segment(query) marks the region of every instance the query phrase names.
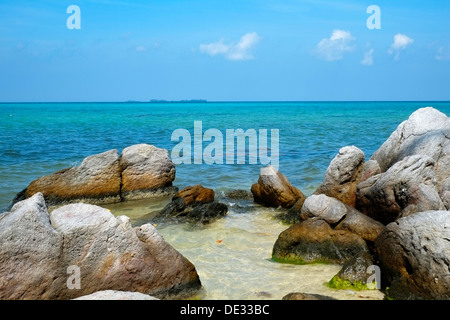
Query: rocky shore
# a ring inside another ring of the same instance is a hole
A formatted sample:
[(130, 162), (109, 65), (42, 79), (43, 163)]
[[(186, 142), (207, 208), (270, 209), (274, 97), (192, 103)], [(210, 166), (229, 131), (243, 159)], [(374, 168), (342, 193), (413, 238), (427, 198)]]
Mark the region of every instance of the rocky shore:
[[(345, 146), (338, 151), (325, 173), (323, 182), (312, 195), (306, 196), (279, 171), (270, 166), (262, 169), (258, 179), (249, 190), (239, 190), (225, 195), (235, 199), (250, 197), (257, 205), (281, 209), (280, 217), (287, 225), (273, 245), (272, 258), (275, 262), (296, 264), (325, 263), (341, 264), (343, 268), (326, 284), (331, 288), (361, 290), (381, 289), (389, 299), (450, 299), (450, 118), (432, 107), (417, 110), (395, 130), (369, 160), (357, 146)], [(201, 282), (194, 265), (163, 239), (151, 222), (133, 228), (127, 216), (115, 217), (100, 205), (111, 203), (170, 195), (171, 201), (154, 216), (172, 223), (213, 223), (227, 215), (227, 205), (218, 201), (215, 191), (199, 184), (179, 190), (174, 186), (175, 168), (166, 150), (144, 144), (127, 147), (119, 155), (116, 149), (85, 158), (81, 164), (37, 179), (15, 197), (13, 206), (0, 216), (0, 299), (167, 299), (191, 297), (201, 290)], [(326, 299), (330, 297), (299, 292), (286, 293), (284, 300)], [(69, 284), (69, 266), (81, 273), (82, 289), (72, 290)]]

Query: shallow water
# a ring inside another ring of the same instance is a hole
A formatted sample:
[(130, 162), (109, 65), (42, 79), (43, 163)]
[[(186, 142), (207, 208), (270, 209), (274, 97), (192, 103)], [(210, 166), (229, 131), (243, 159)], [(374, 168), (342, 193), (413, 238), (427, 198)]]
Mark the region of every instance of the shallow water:
[[(193, 263), (196, 268), (203, 286), (203, 291), (198, 298), (208, 300), (222, 299), (229, 300), (268, 299), (280, 299), (285, 295), (291, 292), (298, 292), (320, 294), (339, 299), (351, 300), (384, 299), (384, 294), (377, 290), (358, 291), (330, 289), (324, 285), (340, 270), (341, 265), (327, 264), (297, 265), (276, 263), (270, 260), (273, 246), (279, 234), (289, 227), (276, 219), (276, 215), (282, 211), (276, 209), (265, 208), (255, 204), (250, 200), (241, 200), (237, 201), (220, 199), (228, 204), (229, 210), (227, 216), (207, 225), (202, 226), (185, 223), (172, 223), (168, 222), (156, 223), (156, 228), (163, 237), (169, 243)], [(148, 222), (152, 223), (152, 212), (161, 209), (170, 199), (161, 200), (144, 200), (105, 206), (116, 216), (123, 215), (129, 216), (133, 225), (138, 225)]]

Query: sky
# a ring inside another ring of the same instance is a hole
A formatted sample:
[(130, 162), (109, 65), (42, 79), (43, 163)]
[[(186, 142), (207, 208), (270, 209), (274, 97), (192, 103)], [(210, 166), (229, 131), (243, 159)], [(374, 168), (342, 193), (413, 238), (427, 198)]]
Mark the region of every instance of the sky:
[[(49, 1), (1, 0), (0, 5), (0, 102), (48, 102), (147, 101), (152, 99), (175, 100), (204, 99), (211, 101), (378, 101), (450, 100), (450, 0), (347, 1), (317, 0), (93, 0), (55, 0)], [(74, 4), (79, 10), (69, 10)], [(374, 5), (380, 10), (369, 10)]]

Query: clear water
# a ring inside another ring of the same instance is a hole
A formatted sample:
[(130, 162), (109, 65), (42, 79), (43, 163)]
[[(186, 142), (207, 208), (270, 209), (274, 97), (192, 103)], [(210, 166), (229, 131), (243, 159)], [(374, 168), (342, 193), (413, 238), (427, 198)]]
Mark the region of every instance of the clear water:
[[(354, 145), (363, 150), (368, 158), (411, 113), (421, 107), (432, 106), (450, 116), (450, 102), (218, 102), (212, 103), (70, 103), (0, 104), (0, 208), (6, 208), (17, 193), (38, 177), (81, 163), (83, 157), (113, 149), (122, 149), (133, 144), (146, 143), (170, 150), (179, 142), (171, 142), (172, 131), (185, 128), (193, 134), (194, 121), (202, 121), (203, 131), (212, 128), (219, 129), (225, 137), (226, 129), (279, 129), (279, 169), (290, 181), (307, 195), (311, 194), (321, 182), (329, 162), (343, 146)], [(330, 291), (323, 284), (339, 270), (339, 266), (326, 265), (297, 266), (280, 264), (269, 261), (272, 247), (279, 233), (288, 227), (273, 219), (274, 210), (260, 207), (248, 201), (236, 206), (231, 205), (227, 217), (203, 228), (193, 228), (188, 225), (159, 225), (158, 229), (165, 239), (194, 263), (205, 287), (205, 299), (241, 299), (262, 298), (277, 299), (292, 291), (300, 291), (325, 294), (343, 299), (380, 298), (379, 292), (359, 293)], [(258, 178), (261, 165), (195, 165), (177, 164), (175, 185), (181, 188), (198, 183), (213, 189), (219, 194), (228, 189), (249, 189)], [(162, 206), (164, 202), (140, 201), (110, 206), (113, 213), (130, 215), (135, 224), (151, 221), (151, 212)]]

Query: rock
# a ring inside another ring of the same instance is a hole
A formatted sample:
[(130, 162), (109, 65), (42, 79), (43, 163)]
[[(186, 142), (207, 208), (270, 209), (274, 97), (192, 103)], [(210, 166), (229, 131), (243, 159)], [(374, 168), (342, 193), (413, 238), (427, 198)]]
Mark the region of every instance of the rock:
[(168, 151), (148, 144), (138, 144), (125, 148), (120, 155), (120, 166), (122, 170), (122, 184), (121, 195), (124, 200), (132, 200), (146, 198), (150, 197), (156, 194), (161, 195), (173, 194), (175, 190), (172, 188), (172, 183), (175, 178), (175, 166), (171, 160)]
[[(136, 228), (132, 227), (127, 216), (115, 217), (107, 210), (93, 205), (79, 203), (62, 206), (48, 214), (43, 195), (38, 193), (30, 198), (14, 205), (10, 212), (4, 213), (0, 219), (0, 295), (0, 299), (71, 299), (98, 291), (107, 290), (134, 291), (161, 297), (173, 297), (193, 294), (202, 287), (194, 265), (163, 240), (152, 225), (146, 224)], [(73, 274), (68, 271), (79, 269), (79, 289), (68, 286)]]
[(288, 224), (294, 224), (302, 221), (301, 216), (300, 218), (301, 212), (301, 210), (306, 199), (305, 197), (300, 197), (294, 205), (285, 212), (282, 213), (277, 216), (280, 219), (285, 223)]
[(347, 205), (336, 199), (322, 194), (323, 195), (312, 195), (306, 199), (303, 205), (300, 216), (301, 220), (305, 220), (316, 217), (326, 221), (337, 230), (342, 230), (354, 233), (358, 235), (362, 238), (367, 241), (373, 242), (379, 234), (384, 228), (383, 224), (374, 220), (360, 212), (351, 206)]
[(373, 258), (368, 252), (361, 251), (353, 257), (346, 261), (340, 271), (328, 282), (327, 286), (331, 288), (338, 289), (370, 290), (375, 289), (381, 284), (376, 283), (375, 271)]
[(294, 293), (290, 293), (282, 297), (282, 300), (338, 300), (334, 298), (327, 296), (316, 294), (304, 293), (296, 292), (292, 292)]
[(434, 168), (435, 164), (431, 157), (415, 155), (407, 157), (396, 163), (384, 173), (374, 176), (359, 184), (357, 192), (357, 209), (376, 220), (386, 224), (394, 221), (399, 217), (408, 215), (417, 212), (429, 210), (440, 210), (445, 208), (436, 189), (436, 180)]
[(349, 146), (340, 149), (339, 152), (331, 162), (327, 170), (326, 171), (324, 180), (315, 192), (315, 194), (323, 194), (337, 199), (351, 206), (355, 206), (356, 194), (356, 190), (362, 174), (365, 156), (363, 152), (358, 148), (354, 146)]
[(335, 227), (335, 230), (343, 230), (354, 233), (358, 235), (365, 240), (371, 244), (372, 244), (382, 231), (385, 227), (383, 224), (363, 214), (357, 210), (347, 205), (347, 212), (344, 219)]
[(449, 176), (444, 182), (442, 186), (440, 196), (447, 210), (450, 210), (450, 177)]
[(377, 161), (373, 160), (368, 160), (370, 161), (366, 161), (363, 166), (363, 170), (361, 175), (360, 182), (366, 181), (366, 180), (375, 175), (382, 173), (381, 170), (381, 169)]
[(157, 217), (164, 217), (179, 218), (194, 222), (208, 223), (212, 222), (218, 218), (225, 216), (229, 208), (225, 204), (215, 201), (214, 202), (215, 193), (213, 189), (206, 188), (201, 185), (196, 185), (187, 187), (178, 192), (172, 199), (172, 201), (165, 206), (157, 215)]
[(155, 297), (137, 292), (128, 292), (112, 290), (103, 290), (105, 291), (100, 291), (87, 295), (76, 298), (73, 300), (160, 300)]
[(91, 204), (106, 204), (120, 202), (126, 200), (138, 199), (173, 195), (178, 189), (171, 184), (175, 177), (175, 168), (168, 155), (167, 150), (144, 144), (139, 144), (124, 149), (120, 157), (115, 149), (85, 158), (79, 166), (68, 168), (46, 176), (41, 177), (30, 183), (31, 184), (14, 198), (13, 204), (26, 199), (39, 192), (43, 193), (50, 211), (57, 207), (67, 204), (81, 202)]
[(450, 118), (439, 111), (431, 107), (419, 109), (412, 114), (409, 119), (401, 123), (391, 135), (376, 152), (372, 155), (371, 160), (376, 160), (379, 164), (382, 172), (386, 171), (397, 162), (408, 156), (416, 155), (423, 156), (427, 156), (433, 159), (435, 163), (434, 169), (436, 174), (438, 192), (440, 192), (443, 183), (450, 175)]
[(301, 198), (305, 198), (302, 192), (298, 189), (290, 184), (287, 178), (273, 167), (269, 165), (261, 170), (261, 173), (257, 183), (252, 185), (251, 190), (255, 202), (268, 207), (277, 207), (290, 208)]
[(312, 195), (307, 198), (304, 203), (302, 207), (300, 216), (302, 220), (306, 220), (313, 217), (317, 217), (324, 220), (330, 224), (335, 224), (339, 222), (347, 213), (347, 208), (345, 204), (338, 200), (334, 198), (321, 194), (319, 195)]
[(117, 150), (114, 149), (85, 158), (79, 166), (64, 169), (50, 175), (44, 176), (35, 180), (21, 193), (15, 198), (14, 203), (30, 197), (39, 192), (43, 194), (46, 202), (49, 207), (70, 203), (81, 202), (100, 204), (109, 203), (120, 202), (121, 174)]
[(450, 257), (450, 211), (425, 211), (396, 220), (398, 221), (389, 224), (376, 240), (375, 245), (375, 257), (379, 262), (382, 277), (389, 288), (388, 295), (394, 299), (430, 299), (437, 300), (450, 299), (450, 279), (449, 275)]
[(237, 189), (235, 190), (227, 190), (224, 194), (226, 198), (237, 200), (248, 200), (253, 199), (253, 195), (250, 191), (246, 190)]
[(272, 253), (272, 258), (276, 261), (280, 262), (301, 264), (312, 263), (342, 263), (356, 254), (361, 251), (368, 251), (366, 243), (362, 238), (355, 234), (341, 230), (334, 230), (323, 220), (313, 218), (302, 222), (295, 224), (280, 234), (274, 245)]

